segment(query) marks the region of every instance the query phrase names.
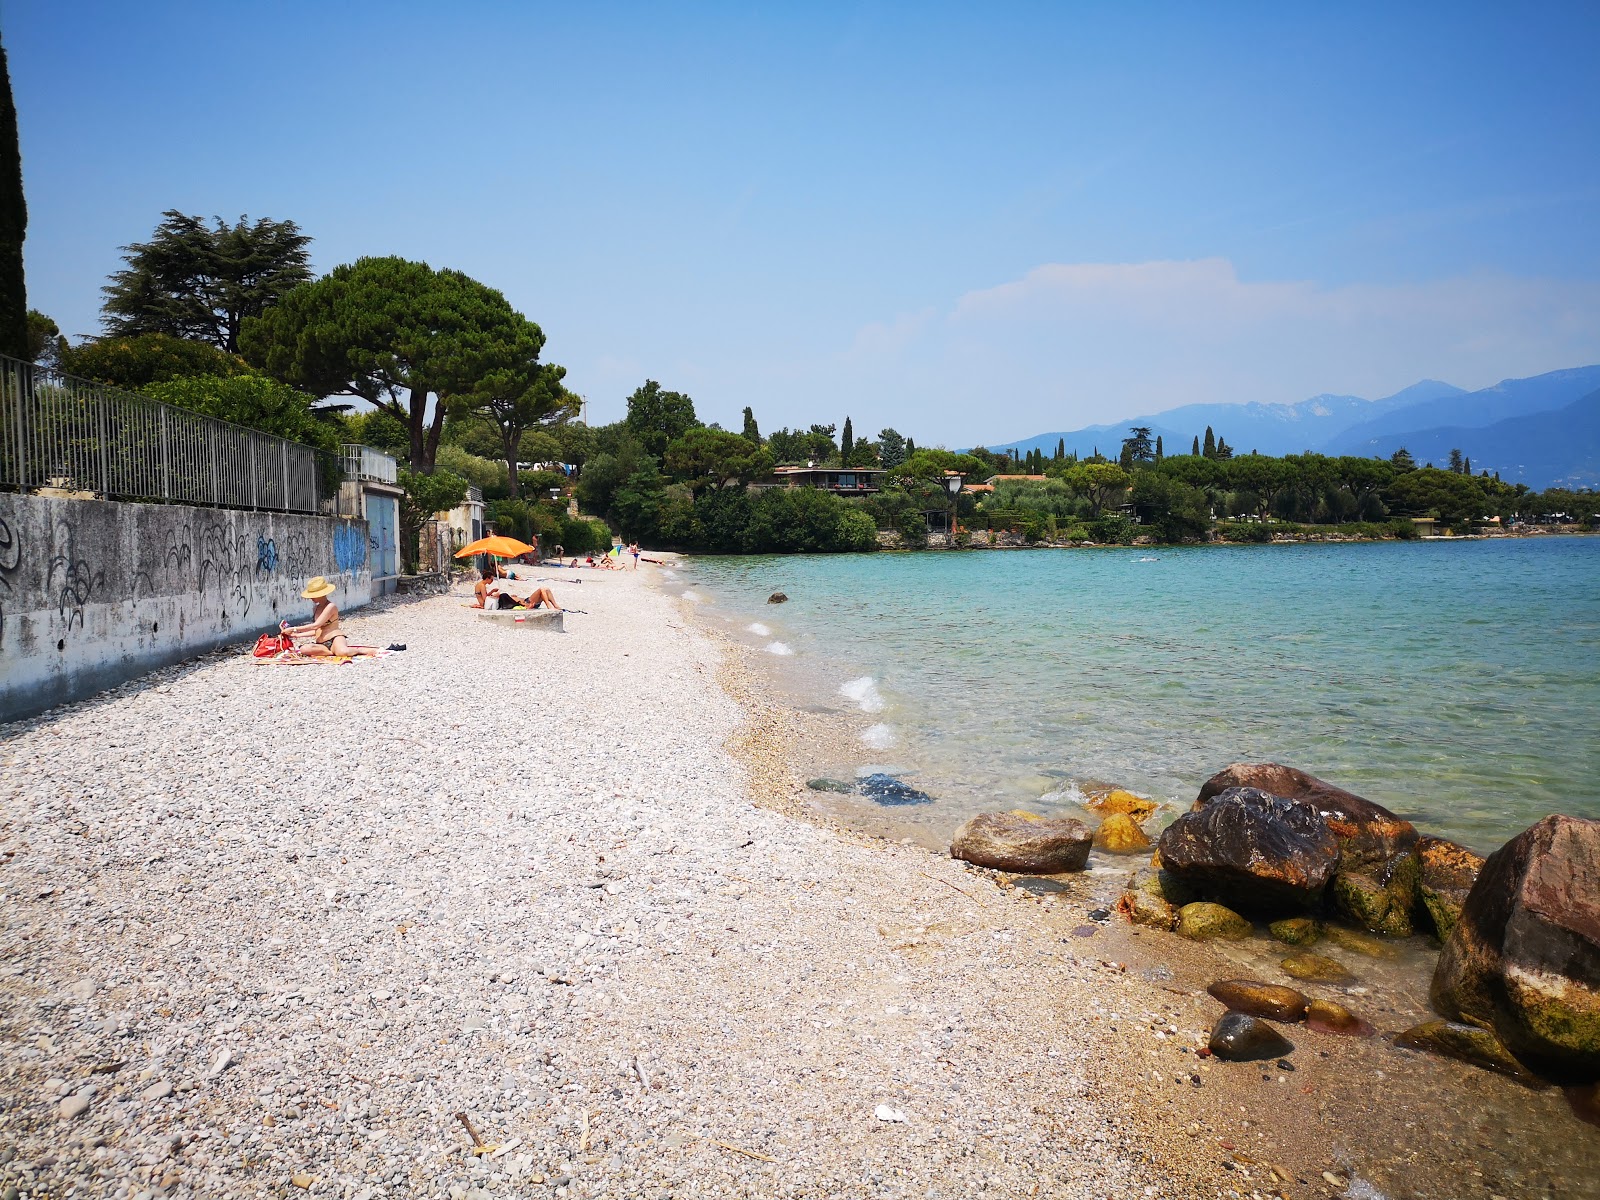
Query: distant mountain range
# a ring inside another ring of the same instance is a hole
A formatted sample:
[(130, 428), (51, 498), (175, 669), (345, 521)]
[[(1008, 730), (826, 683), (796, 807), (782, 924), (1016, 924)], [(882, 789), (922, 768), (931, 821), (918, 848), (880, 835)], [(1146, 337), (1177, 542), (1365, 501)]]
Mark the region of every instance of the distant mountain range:
[(1063, 440), (1067, 450), (1086, 457), (1096, 450), (1114, 458), (1131, 426), (1145, 426), (1162, 439), (1167, 454), (1186, 454), (1208, 425), (1238, 453), (1290, 454), (1311, 451), (1334, 455), (1386, 456), (1403, 445), (1419, 463), (1442, 465), (1451, 449), (1461, 448), (1476, 470), (1498, 471), (1502, 479), (1541, 489), (1552, 486), (1600, 486), (1600, 365), (1556, 371), (1526, 379), (1511, 379), (1473, 393), (1440, 381), (1425, 380), (1378, 401), (1352, 396), (1319, 395), (1293, 404), (1193, 404), (1116, 423), (1042, 434), (1020, 441), (989, 446), (990, 450), (1025, 453), (1036, 448), (1051, 456)]

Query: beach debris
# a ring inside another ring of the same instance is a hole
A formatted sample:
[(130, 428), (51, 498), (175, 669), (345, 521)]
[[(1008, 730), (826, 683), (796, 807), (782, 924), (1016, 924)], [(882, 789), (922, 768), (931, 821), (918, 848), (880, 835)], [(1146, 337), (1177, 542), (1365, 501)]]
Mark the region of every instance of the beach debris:
[(1234, 979), (1214, 982), (1207, 989), (1209, 994), (1223, 1003), (1231, 1011), (1282, 1022), (1298, 1022), (1306, 1016), (1308, 998), (1292, 988), (1251, 980)]
[(1311, 999), (1307, 1005), (1306, 1020), (1307, 1027), (1316, 1031), (1347, 1036), (1370, 1037), (1376, 1032), (1373, 1026), (1343, 1006), (1335, 1002), (1321, 999)]
[(926, 872), (917, 872), (925, 878), (941, 883), (978, 904), (981, 906), (981, 901), (971, 893), (948, 881), (929, 874)]
[(1278, 1058), (1293, 1052), (1294, 1046), (1268, 1023), (1255, 1017), (1240, 1012), (1227, 1012), (1212, 1027), (1207, 1046), (1215, 1057), (1230, 1061), (1252, 1061)]
[(1441, 940), (1447, 939), (1452, 932), (1467, 898), (1485, 862), (1484, 858), (1450, 840), (1424, 835), (1416, 844), (1422, 867), (1419, 892), (1421, 904)]
[(1431, 997), (1435, 1010), (1448, 1017), (1489, 1027), (1518, 1061), (1561, 1083), (1588, 1084), (1600, 1076), (1600, 821), (1554, 815), (1541, 820), (1488, 857), (1445, 945), (1432, 979)]
[(1092, 843), (1092, 833), (1082, 822), (1069, 818), (1032, 818), (1010, 813), (989, 813), (975, 816), (962, 825), (953, 838), (950, 850), (951, 857), (994, 869), (1025, 874), (1052, 874), (1084, 870)]
[(773, 604), (779, 604), (787, 602), (789, 598), (785, 593), (778, 591), (770, 594), (766, 603)]
[(905, 1123), (909, 1120), (904, 1112), (884, 1104), (878, 1104), (873, 1112), (879, 1122), (894, 1123)]
[(1217, 903), (1198, 901), (1183, 906), (1179, 909), (1176, 931), (1180, 936), (1194, 940), (1228, 939), (1238, 940), (1250, 937), (1254, 929), (1249, 921), (1228, 907)]
[(1313, 982), (1336, 983), (1353, 983), (1355, 978), (1344, 965), (1333, 959), (1315, 953), (1303, 952), (1291, 955), (1281, 960), (1280, 967), (1293, 978)]
[(1253, 788), (1230, 788), (1177, 820), (1162, 833), (1158, 844), (1162, 866), (1180, 879), (1242, 910), (1305, 909), (1317, 906), (1340, 861), (1338, 841), (1314, 806)]
[(1120, 813), (1113, 813), (1105, 817), (1093, 836), (1093, 844), (1095, 848), (1108, 853), (1123, 854), (1139, 853), (1149, 848), (1152, 842), (1132, 816)]
[(1341, 870), (1361, 870), (1386, 862), (1415, 843), (1417, 835), (1414, 825), (1381, 806), (1298, 769), (1275, 763), (1238, 763), (1230, 764), (1202, 785), (1194, 807), (1197, 811), (1234, 788), (1253, 788), (1286, 799), (1307, 802), (1318, 814), (1339, 842)]
[(1275, 940), (1291, 945), (1312, 945), (1323, 937), (1323, 924), (1314, 918), (1301, 916), (1285, 918), (1271, 922), (1268, 926), (1268, 932)]
[[(454, 1114), (455, 1118), (459, 1121), (466, 1131), (472, 1142), (471, 1154), (475, 1157), (482, 1157), (492, 1154), (498, 1147), (484, 1142), (466, 1114), (463, 1110)], [(584, 1134), (586, 1144), (587, 1138), (587, 1114), (585, 1111)]]
[(1433, 1019), (1418, 1024), (1395, 1036), (1394, 1044), (1400, 1048), (1425, 1051), (1457, 1059), (1529, 1083), (1537, 1083), (1537, 1078), (1507, 1049), (1493, 1032), (1479, 1027), (1442, 1019)]

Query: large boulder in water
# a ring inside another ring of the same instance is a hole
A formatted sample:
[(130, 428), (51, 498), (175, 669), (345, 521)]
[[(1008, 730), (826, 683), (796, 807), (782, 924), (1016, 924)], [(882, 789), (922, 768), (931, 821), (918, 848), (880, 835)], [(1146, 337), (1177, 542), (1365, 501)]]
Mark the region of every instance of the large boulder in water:
[(952, 841), (950, 852), (952, 857), (986, 867), (1023, 874), (1051, 874), (1080, 871), (1085, 868), (1092, 843), (1092, 831), (1083, 823), (1071, 818), (1046, 818), (1012, 812), (980, 814), (961, 826)]
[(1492, 1029), (1511, 1054), (1536, 1071), (1564, 1082), (1585, 1083), (1600, 1079), (1600, 821), (1551, 815), (1516, 837), (1487, 859), (1439, 958), (1431, 988), (1432, 1005), (1446, 1017)]
[(1198, 811), (1232, 788), (1254, 788), (1289, 799), (1301, 800), (1315, 807), (1341, 844), (1344, 870), (1358, 871), (1385, 863), (1414, 844), (1418, 836), (1413, 825), (1383, 807), (1300, 770), (1275, 763), (1233, 763), (1203, 783), (1193, 809)]
[(1160, 835), (1158, 850), (1163, 867), (1177, 878), (1240, 909), (1254, 911), (1310, 908), (1318, 903), (1339, 862), (1339, 844), (1315, 806), (1250, 787), (1230, 788), (1180, 817)]
[(1423, 836), (1416, 844), (1422, 870), (1419, 889), (1421, 904), (1441, 940), (1448, 938), (1459, 918), (1461, 910), (1484, 864), (1484, 858), (1455, 843), (1442, 838)]

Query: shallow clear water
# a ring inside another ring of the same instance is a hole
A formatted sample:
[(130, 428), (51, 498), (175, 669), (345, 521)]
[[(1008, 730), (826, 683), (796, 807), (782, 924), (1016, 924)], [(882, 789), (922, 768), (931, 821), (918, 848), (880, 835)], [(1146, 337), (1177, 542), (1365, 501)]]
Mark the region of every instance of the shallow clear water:
[[(1205, 778), (1230, 761), (1269, 759), (1296, 765), (1412, 817), (1422, 827), (1487, 852), (1550, 811), (1600, 818), (1600, 537), (1450, 542), (684, 559), (672, 590), (694, 590), (703, 610), (770, 656), (774, 672), (799, 705), (853, 713), (859, 729), (847, 745), (801, 747), (802, 760), (819, 774), (893, 766), (938, 800), (902, 816), (937, 840), (973, 811), (1026, 804), (1039, 812), (1070, 805), (1078, 783), (1103, 780), (1186, 807)], [(791, 598), (782, 606), (764, 603), (778, 589)]]

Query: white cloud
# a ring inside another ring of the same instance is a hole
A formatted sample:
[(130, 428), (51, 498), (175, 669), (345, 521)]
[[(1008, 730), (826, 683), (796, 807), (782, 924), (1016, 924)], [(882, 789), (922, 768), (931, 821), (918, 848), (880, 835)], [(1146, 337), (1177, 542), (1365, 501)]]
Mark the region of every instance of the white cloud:
[(1293, 402), (1324, 391), (1378, 397), (1430, 376), (1473, 389), (1507, 378), (1600, 361), (1600, 283), (1479, 274), (1420, 283), (1325, 286), (1309, 281), (1245, 281), (1226, 259), (1120, 264), (1045, 264), (1012, 281), (962, 295), (942, 313), (932, 309), (864, 327), (838, 365), (852, 392), (886, 401), (900, 425), (954, 443), (1003, 439), (1151, 412), (1190, 402)]

